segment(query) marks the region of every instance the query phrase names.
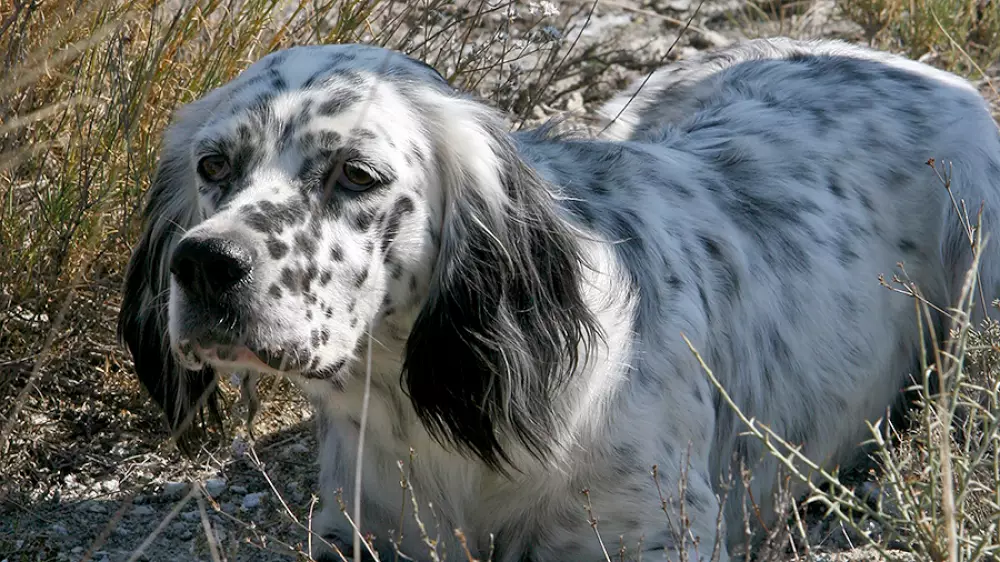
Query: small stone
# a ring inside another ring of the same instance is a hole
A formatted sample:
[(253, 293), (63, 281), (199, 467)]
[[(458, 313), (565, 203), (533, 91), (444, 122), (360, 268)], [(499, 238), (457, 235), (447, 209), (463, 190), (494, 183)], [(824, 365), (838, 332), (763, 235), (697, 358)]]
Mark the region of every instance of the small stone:
[(656, 7), (661, 9), (670, 10), (676, 12), (686, 12), (692, 8), (692, 0), (669, 0)]
[(304, 494), (298, 482), (293, 481), (289, 483), (286, 487), (289, 496), (293, 501), (297, 503), (301, 502), (304, 498)]
[(105, 506), (95, 501), (89, 501), (85, 502), (86, 510), (92, 513), (106, 513), (107, 510)]
[(134, 507), (132, 511), (134, 515), (144, 516), (148, 516), (153, 514), (154, 512), (153, 508), (147, 505), (139, 505)]
[(248, 491), (247, 487), (243, 485), (235, 485), (231, 487), (231, 491), (236, 494), (246, 494)]
[(220, 507), (223, 512), (228, 514), (232, 514), (237, 510), (236, 505), (230, 502), (223, 502)]
[(567, 96), (564, 109), (570, 112), (582, 110), (584, 107), (584, 101), (582, 93), (579, 91), (574, 91)]
[(186, 521), (191, 522), (200, 521), (200, 513), (196, 509), (191, 511), (185, 512), (180, 515), (181, 518)]
[(119, 491), (120, 487), (119, 482), (115, 479), (109, 479), (99, 483), (102, 490), (108, 493), (114, 493)]
[(189, 483), (184, 482), (166, 482), (163, 487), (163, 492), (166, 497), (173, 499), (183, 496), (188, 490)]
[(727, 46), (733, 42), (730, 39), (720, 33), (709, 30), (703, 30), (691, 36), (690, 42), (692, 46), (701, 49), (709, 49)]
[(187, 523), (180, 521), (173, 521), (167, 528), (165, 533), (168, 538), (179, 538), (185, 533), (189, 532)]
[(212, 478), (214, 479), (209, 479), (205, 482), (204, 486), (207, 492), (214, 498), (218, 497), (226, 490), (227, 484), (225, 479), (219, 478)]
[(243, 498), (241, 505), (242, 510), (250, 510), (259, 506), (263, 499), (267, 496), (267, 492), (256, 492), (254, 493), (246, 494)]
[(304, 444), (300, 442), (292, 443), (286, 450), (290, 453), (295, 454), (305, 454), (309, 452), (308, 447)]

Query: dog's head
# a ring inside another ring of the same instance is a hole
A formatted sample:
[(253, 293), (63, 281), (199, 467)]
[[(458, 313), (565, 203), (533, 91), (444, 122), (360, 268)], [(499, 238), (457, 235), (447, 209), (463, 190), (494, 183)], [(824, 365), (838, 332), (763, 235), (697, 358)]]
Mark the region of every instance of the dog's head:
[(144, 232), (129, 265), (119, 330), (132, 352), (140, 380), (166, 412), (173, 428), (182, 428), (213, 393), (216, 370), (239, 369), (328, 381), (335, 387), (350, 383), (363, 337), (378, 322), (389, 320), (403, 326), (404, 384), (419, 415), (432, 431), (495, 464), (503, 455), (500, 443), (505, 434), (539, 448), (547, 396), (573, 368), (579, 346), (591, 338), (594, 323), (582, 301), (578, 280), (580, 257), (543, 184), (518, 156), (500, 118), (488, 108), (457, 93), (431, 67), (394, 52), (372, 47), (344, 45), (294, 48), (266, 56), (231, 81), (181, 110), (167, 134), (145, 212)]

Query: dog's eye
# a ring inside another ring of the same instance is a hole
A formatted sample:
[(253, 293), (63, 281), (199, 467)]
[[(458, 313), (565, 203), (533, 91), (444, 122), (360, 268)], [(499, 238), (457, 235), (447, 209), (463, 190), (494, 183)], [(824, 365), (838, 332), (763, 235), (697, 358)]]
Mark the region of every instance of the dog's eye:
[(364, 165), (354, 162), (349, 161), (344, 163), (338, 176), (337, 182), (339, 186), (345, 189), (353, 191), (364, 191), (374, 186), (377, 182), (374, 176)]
[(229, 177), (231, 171), (231, 167), (228, 159), (220, 155), (210, 155), (199, 160), (197, 168), (199, 173), (206, 181), (213, 182), (219, 182), (223, 181)]

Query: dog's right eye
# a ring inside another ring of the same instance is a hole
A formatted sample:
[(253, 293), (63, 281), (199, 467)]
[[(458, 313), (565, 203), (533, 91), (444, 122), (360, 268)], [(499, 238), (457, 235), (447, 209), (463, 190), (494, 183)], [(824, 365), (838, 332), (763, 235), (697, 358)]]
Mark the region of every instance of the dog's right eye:
[(220, 182), (226, 180), (229, 176), (231, 171), (231, 167), (228, 159), (220, 155), (210, 155), (199, 160), (197, 168), (198, 173), (207, 181), (212, 182)]

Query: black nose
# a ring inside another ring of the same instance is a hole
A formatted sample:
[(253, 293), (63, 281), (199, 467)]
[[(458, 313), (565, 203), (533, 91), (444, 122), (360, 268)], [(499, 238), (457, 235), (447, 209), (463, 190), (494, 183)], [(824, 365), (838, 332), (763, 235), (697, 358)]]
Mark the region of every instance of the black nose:
[(191, 296), (204, 299), (211, 303), (220, 299), (231, 289), (250, 277), (255, 256), (253, 250), (245, 245), (228, 238), (213, 237), (211, 238), (188, 238), (181, 241), (175, 249), (171, 259), (170, 269), (179, 285)]

